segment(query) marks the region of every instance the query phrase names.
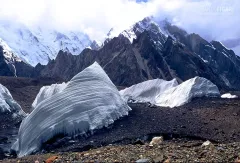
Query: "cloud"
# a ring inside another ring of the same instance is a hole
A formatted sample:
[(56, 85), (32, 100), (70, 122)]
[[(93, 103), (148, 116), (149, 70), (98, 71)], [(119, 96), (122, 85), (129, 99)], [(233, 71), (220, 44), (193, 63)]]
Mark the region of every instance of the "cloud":
[(16, 20), (29, 26), (38, 25), (45, 26), (51, 28), (57, 28), (63, 30), (76, 30), (85, 32), (93, 39), (102, 40), (110, 28), (114, 27), (116, 31), (120, 32), (145, 17), (152, 15), (160, 19), (168, 18), (188, 31), (191, 32), (199, 33), (209, 39), (220, 39), (228, 37), (230, 38), (240, 34), (240, 30), (236, 27), (240, 23), (238, 17), (240, 10), (240, 2), (237, 0), (228, 1), (230, 0), (161, 0), (135, 1), (137, 0), (20, 0), (0, 0), (0, 19)]

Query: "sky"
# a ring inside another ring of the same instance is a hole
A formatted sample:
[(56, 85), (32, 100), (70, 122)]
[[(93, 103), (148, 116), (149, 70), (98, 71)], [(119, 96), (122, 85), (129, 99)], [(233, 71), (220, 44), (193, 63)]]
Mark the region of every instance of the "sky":
[(116, 31), (120, 32), (127, 28), (136, 22), (148, 16), (153, 16), (161, 20), (166, 18), (173, 23), (185, 29), (190, 33), (198, 33), (206, 39), (209, 40), (224, 40), (226, 39), (240, 37), (240, 28), (238, 27), (240, 23), (240, 0), (0, 0), (0, 21), (2, 20), (17, 21), (28, 26), (40, 26), (48, 28), (52, 28), (62, 30), (74, 30), (83, 32), (89, 35), (91, 39), (98, 40), (103, 40), (107, 32), (113, 27)]

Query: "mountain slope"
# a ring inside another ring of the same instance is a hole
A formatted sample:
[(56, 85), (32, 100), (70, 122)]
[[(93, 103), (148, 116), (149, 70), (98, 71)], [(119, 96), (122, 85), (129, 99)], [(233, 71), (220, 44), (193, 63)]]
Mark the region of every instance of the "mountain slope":
[(237, 39), (231, 39), (222, 41), (223, 44), (227, 46), (225, 47), (227, 47), (231, 49), (239, 56), (240, 56), (240, 38), (235, 38)]
[(16, 55), (24, 61), (34, 66), (38, 63), (47, 64), (50, 59), (55, 59), (56, 56), (59, 50), (69, 51), (73, 54), (78, 55), (86, 47), (91, 45), (91, 42), (88, 36), (82, 33), (76, 32), (62, 32), (50, 29), (38, 27), (28, 27), (22, 24), (5, 21), (0, 21), (0, 36), (8, 45), (13, 51), (15, 55)]
[(1, 39), (0, 40), (0, 76), (24, 76), (29, 77), (33, 73), (34, 69), (33, 67), (27, 64), (20, 59), (16, 56), (13, 53), (11, 48)]
[(184, 30), (165, 21), (156, 23), (152, 18), (146, 18), (121, 33), (120, 33), (118, 37), (111, 37), (111, 30), (106, 40), (100, 49), (96, 50), (89, 48), (84, 49), (80, 55), (73, 55), (68, 52), (60, 51), (56, 59), (50, 60), (50, 62), (45, 66), (38, 64), (35, 69), (34, 74), (36, 76), (59, 79), (66, 81), (70, 80), (75, 75), (96, 61), (101, 65), (114, 83), (115, 85), (122, 86), (129, 86), (146, 80), (158, 78), (166, 80), (171, 80), (175, 77), (180, 83), (196, 76), (203, 77), (211, 81), (219, 87), (219, 89), (240, 89), (240, 84), (238, 81), (240, 77), (240, 59), (233, 51), (224, 47), (221, 43), (216, 41), (208, 42), (196, 34), (189, 34)]
[[(176, 41), (169, 36), (168, 38), (161, 32), (156, 32), (152, 30), (143, 30), (137, 34), (137, 38), (133, 40), (133, 43), (130, 42), (129, 38), (122, 34), (117, 37), (111, 39), (98, 51), (86, 49), (78, 56), (74, 56), (68, 53), (60, 52), (55, 60), (52, 60), (41, 72), (41, 76), (45, 77), (60, 78), (66, 80), (68, 80), (83, 69), (95, 61), (99, 62), (109, 76), (116, 85), (129, 86), (150, 79), (161, 78), (167, 80), (171, 80), (176, 77), (179, 82), (184, 81), (196, 76), (201, 76), (206, 78), (217, 84), (221, 88), (226, 88), (228, 87), (220, 77), (215, 73), (211, 67), (207, 64), (197, 55), (180, 42)], [(146, 19), (142, 20), (146, 22)]]

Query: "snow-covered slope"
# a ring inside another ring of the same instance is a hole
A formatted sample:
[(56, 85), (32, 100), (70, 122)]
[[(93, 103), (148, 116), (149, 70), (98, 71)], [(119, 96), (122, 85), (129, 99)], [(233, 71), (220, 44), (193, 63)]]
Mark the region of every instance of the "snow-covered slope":
[(68, 83), (63, 82), (62, 84), (53, 84), (50, 86), (43, 86), (40, 90), (35, 99), (32, 105), (32, 110), (41, 102), (48, 98), (49, 98), (55, 94), (58, 93), (62, 92), (66, 87)]
[(37, 27), (28, 27), (22, 24), (5, 21), (0, 21), (0, 36), (12, 50), (14, 54), (21, 58), (24, 61), (34, 66), (38, 63), (44, 64), (48, 64), (49, 59), (55, 59), (58, 52), (60, 50), (68, 51), (75, 55), (77, 55), (86, 47), (91, 45), (91, 42), (88, 36), (82, 33), (76, 32), (61, 32), (54, 30), (45, 28)]
[(166, 107), (175, 107), (183, 105), (191, 101), (193, 98), (206, 96), (207, 97), (215, 97), (220, 96), (220, 93), (217, 86), (215, 85), (210, 81), (204, 78), (200, 77), (196, 77), (186, 81), (175, 87), (171, 88), (156, 96), (155, 102), (156, 105)]
[(9, 47), (5, 41), (0, 38), (0, 45), (3, 49), (3, 54), (6, 60), (6, 61), (11, 62), (16, 61), (20, 62), (22, 60), (13, 54), (13, 50)]
[(14, 63), (18, 62), (22, 62), (21, 61), (18, 57), (14, 55), (12, 49), (7, 45), (5, 41), (0, 38), (0, 50), (2, 50), (2, 56), (3, 54), (2, 58), (4, 63), (5, 62), (8, 66), (9, 70), (10, 69), (14, 76), (17, 76), (17, 71), (14, 65)]
[(125, 89), (120, 91), (120, 93), (126, 101), (133, 100), (139, 102), (150, 102), (155, 103), (155, 97), (166, 90), (173, 87), (177, 86), (178, 84), (176, 80), (177, 79), (170, 80), (172, 81), (167, 81), (160, 79), (153, 79), (155, 80), (150, 80), (137, 84)]
[(5, 113), (7, 112), (13, 114), (13, 116), (24, 116), (26, 115), (23, 110), (22, 110), (20, 105), (13, 99), (11, 94), (8, 89), (4, 86), (0, 84), (0, 113)]
[(131, 110), (127, 103), (123, 101), (117, 89), (106, 74), (99, 64), (95, 62), (94, 64), (85, 69), (70, 80), (65, 89), (60, 92), (55, 94), (39, 103), (33, 111), (22, 122), (19, 130), (18, 141), (13, 146), (17, 151), (19, 157), (29, 154), (40, 149), (42, 143), (48, 140), (57, 134), (62, 133), (69, 135), (84, 134), (88, 131), (101, 128), (110, 124), (120, 117), (127, 115), (129, 110)]

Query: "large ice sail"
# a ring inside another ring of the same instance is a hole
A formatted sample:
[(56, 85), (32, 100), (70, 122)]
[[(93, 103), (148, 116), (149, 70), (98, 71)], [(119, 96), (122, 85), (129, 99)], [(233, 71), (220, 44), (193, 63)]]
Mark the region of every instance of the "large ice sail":
[(32, 112), (22, 122), (19, 130), (18, 139), (14, 146), (17, 151), (19, 157), (30, 154), (40, 149), (42, 143), (47, 141), (55, 135), (62, 133), (68, 135), (83, 134), (89, 131), (107, 126), (112, 123), (117, 119), (128, 114), (130, 108), (120, 95), (117, 89), (106, 74), (99, 64), (96, 62), (78, 74), (70, 80), (65, 89), (40, 102)]

